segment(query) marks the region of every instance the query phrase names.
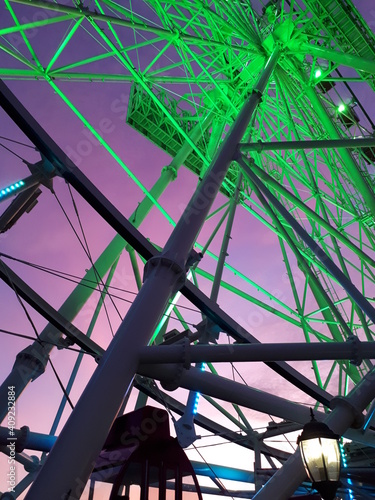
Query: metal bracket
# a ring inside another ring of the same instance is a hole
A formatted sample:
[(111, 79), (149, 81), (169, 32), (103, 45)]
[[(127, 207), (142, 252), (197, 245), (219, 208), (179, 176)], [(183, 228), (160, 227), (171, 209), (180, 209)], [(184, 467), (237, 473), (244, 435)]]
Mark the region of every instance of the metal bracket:
[(44, 373), (48, 360), (48, 355), (43, 352), (43, 347), (39, 346), (35, 346), (30, 345), (24, 349), (16, 356), (16, 360), (15, 365), (28, 370), (31, 369), (33, 370), (33, 374), (32, 379), (33, 381), (37, 378)]
[(161, 381), (161, 385), (165, 390), (169, 391), (173, 391), (180, 387), (180, 386), (179, 382), (184, 369), (184, 367), (183, 363), (177, 363), (173, 365), (173, 376), (172, 376), (167, 380), (165, 380)]
[(340, 406), (342, 407), (343, 406), (349, 408), (352, 413), (353, 417), (353, 421), (350, 427), (354, 429), (358, 429), (362, 428), (364, 420), (364, 417), (362, 413), (356, 408), (345, 398), (341, 396), (338, 396), (333, 398), (330, 402), (330, 407), (332, 410)]
[(25, 449), (26, 441), (30, 432), (30, 430), (28, 426), (24, 426), (20, 428), (20, 432), (17, 435), (17, 437), (15, 447), (15, 451), (18, 453), (22, 452)]
[(222, 330), (218, 325), (211, 320), (207, 318), (203, 319), (198, 325), (196, 325), (197, 332), (199, 336), (198, 337), (199, 342), (205, 344), (212, 343), (216, 344), (219, 336)]
[(195, 265), (197, 263), (203, 258), (203, 254), (201, 252), (197, 252), (193, 249), (192, 249), (186, 263), (186, 266), (187, 270), (191, 267)]

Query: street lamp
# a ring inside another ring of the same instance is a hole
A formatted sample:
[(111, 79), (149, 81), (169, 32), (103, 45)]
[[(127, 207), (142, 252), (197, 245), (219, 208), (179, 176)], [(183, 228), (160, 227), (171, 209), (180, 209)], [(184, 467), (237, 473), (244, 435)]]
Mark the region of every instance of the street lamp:
[(304, 426), (302, 433), (298, 438), (297, 443), (299, 445), (303, 462), (306, 472), (314, 487), (321, 495), (324, 500), (334, 500), (337, 488), (339, 486), (340, 464), (339, 436), (333, 433), (326, 424), (316, 421), (311, 409), (312, 420)]

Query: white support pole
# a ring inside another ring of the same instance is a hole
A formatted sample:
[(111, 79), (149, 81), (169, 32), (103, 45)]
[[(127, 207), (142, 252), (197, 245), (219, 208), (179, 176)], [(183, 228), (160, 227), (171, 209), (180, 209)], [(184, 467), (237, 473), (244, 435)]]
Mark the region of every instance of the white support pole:
[(312, 343), (264, 344), (194, 345), (167, 345), (142, 347), (140, 355), (140, 364), (155, 363), (177, 363), (183, 360), (187, 350), (189, 362), (253, 362), (260, 361), (264, 362), (279, 361), (335, 360), (345, 359), (360, 364), (364, 358), (369, 359), (375, 359), (375, 342), (363, 342), (353, 336), (345, 342)]
[(145, 280), (141, 289), (89, 382), (50, 453), (40, 473), (26, 496), (27, 500), (51, 499), (56, 500), (74, 500), (79, 499), (125, 394), (130, 387), (138, 365), (141, 347), (147, 344), (171, 298), (183, 284), (186, 274), (186, 264), (198, 234), (237, 150), (237, 146), (243, 135), (278, 59), (278, 49), (276, 49), (264, 69), (256, 87), (240, 112), (211, 167), (198, 187), (186, 209), (167, 242), (163, 254), (149, 259), (145, 271)]

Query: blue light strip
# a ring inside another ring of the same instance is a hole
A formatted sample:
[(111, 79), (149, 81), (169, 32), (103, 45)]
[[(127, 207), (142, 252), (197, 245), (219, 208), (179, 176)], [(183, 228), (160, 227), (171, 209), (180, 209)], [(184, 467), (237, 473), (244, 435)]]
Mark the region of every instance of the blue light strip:
[[(343, 444), (341, 443), (338, 445), (340, 446), (340, 450), (342, 461), (343, 467), (346, 468), (348, 467), (346, 456)], [(350, 500), (355, 500), (354, 498), (353, 491), (350, 489), (348, 489), (349, 496)], [(348, 477), (348, 482), (350, 485), (352, 484), (352, 480), (349, 478)]]
[(372, 419), (375, 412), (375, 407), (374, 407), (371, 412), (370, 414), (367, 414), (366, 419), (367, 419), (364, 426), (363, 427), (363, 431), (365, 431), (369, 425)]
[(17, 191), (25, 185), (25, 182), (22, 180), (19, 181), (14, 183), (0, 190), (0, 201), (1, 199), (2, 198), (9, 197), (9, 195), (13, 195)]
[[(193, 407), (193, 415), (195, 415), (197, 413), (199, 400), (201, 394), (198, 392), (197, 391)], [(203, 362), (201, 365), (200, 369), (201, 371), (205, 371), (206, 365), (207, 364)]]

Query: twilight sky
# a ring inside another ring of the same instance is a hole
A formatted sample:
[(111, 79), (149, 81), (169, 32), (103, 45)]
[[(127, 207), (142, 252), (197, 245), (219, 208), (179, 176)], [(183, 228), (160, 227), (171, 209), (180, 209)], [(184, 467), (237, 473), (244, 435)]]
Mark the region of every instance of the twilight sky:
[[(114, 236), (114, 232), (74, 190), (70, 192), (64, 180), (54, 178), (54, 195), (44, 186), (37, 205), (29, 214), (25, 214), (10, 231), (0, 236), (0, 252), (74, 277), (82, 277), (91, 264), (82, 246), (81, 222), (91, 257), (95, 261)], [(129, 217), (143, 198), (142, 192), (125, 170), (105, 150), (46, 82), (40, 81), (17, 82), (8, 80), (7, 85), (73, 161), (125, 216)], [(158, 178), (163, 167), (169, 164), (171, 158), (125, 123), (130, 84), (56, 82), (59, 88), (91, 123), (146, 189), (150, 189)], [(227, 262), (273, 295), (293, 308), (292, 292), (286, 278), (277, 236), (256, 219), (239, 210), (234, 223)], [(45, 374), (29, 385), (17, 404), (17, 428), (27, 425), (32, 431), (48, 433), (63, 393), (49, 365)], [(296, 328), (222, 289), (219, 296), (221, 307), (262, 342), (304, 341), (302, 333)], [(128, 255), (124, 252), (117, 267), (112, 284), (115, 288), (113, 302), (106, 300), (106, 310), (101, 311), (92, 338), (104, 348), (108, 345), (121, 320), (113, 304), (124, 317), (137, 289)], [(74, 288), (73, 282), (7, 259), (6, 263), (57, 309)], [(260, 363), (236, 366), (248, 384), (297, 402), (308, 403), (308, 398)], [(173, 220), (177, 221), (197, 185), (198, 178), (185, 168), (181, 168), (176, 179), (160, 198), (160, 203)], [(33, 327), (13, 291), (7, 285), (0, 283), (2, 329), (36, 338)], [(231, 452), (231, 466), (252, 469), (252, 453), (225, 444), (200, 450), (205, 459), (214, 463), (223, 460)], [(4, 148), (0, 148), (1, 179), (0, 188), (29, 175), (28, 167), (20, 159)], [(163, 246), (173, 227), (155, 207), (140, 228), (142, 233), (157, 245)], [(29, 345), (30, 341), (1, 333), (0, 366), (0, 380), (4, 379), (11, 369), (17, 352)], [(58, 26), (29, 33), (40, 57), (47, 61), (66, 28)], [(54, 350), (51, 359), (63, 385), (67, 384), (77, 352)], [(71, 394), (73, 404), (77, 401), (96, 365), (90, 357), (86, 355)], [(0, 109), (0, 135), (30, 145), (29, 141)], [(73, 323), (86, 332), (99, 296), (96, 291)], [(264, 296), (226, 268), (222, 279), (263, 300)], [(191, 329), (202, 319), (196, 308), (182, 298), (180, 312)], [(28, 146), (2, 141), (23, 159), (31, 163), (39, 162), (40, 156)], [(68, 57), (62, 52), (60, 66), (76, 51), (79, 56), (89, 55), (88, 42), (84, 38), (73, 42)], [(205, 224), (198, 239), (200, 244), (204, 245), (224, 212), (220, 211)], [(199, 411), (232, 428), (236, 428), (202, 399)], [(368, 16), (369, 27), (375, 28), (375, 11), (368, 12), (368, 4), (363, 0), (354, 2), (358, 9)], [(265, 426), (268, 420), (255, 411), (245, 410), (254, 427)], [(26, 305), (36, 331), (41, 332), (47, 322)], [(209, 248), (218, 256), (223, 234), (223, 226)], [(9, 14), (2, 3), (0, 9), (0, 27), (9, 25)], [(201, 266), (206, 272), (214, 273), (215, 263), (206, 256)], [(28, 6), (16, 5), (17, 12), (28, 19), (34, 14)], [(209, 296), (211, 284), (200, 277), (199, 286)], [(306, 375), (311, 375), (310, 364), (293, 363)], [(217, 370), (228, 377), (240, 378), (228, 367)], [(0, 52), (0, 65), (7, 67), (9, 60), (6, 52)], [(220, 194), (212, 209), (218, 208), (228, 201)], [(196, 446), (213, 444), (213, 437), (196, 442)], [(168, 329), (182, 328), (180, 323), (171, 318)], [(140, 56), (146, 58), (140, 63), (145, 65), (152, 56), (145, 50)], [(320, 366), (322, 373), (329, 371), (330, 363), (321, 362)], [(373, 113), (368, 97), (364, 93), (367, 112)], [(0, 470), (7, 467), (5, 456), (0, 456)], [(186, 390), (171, 395), (186, 400)], [(0, 476), (0, 492), (5, 490), (4, 478)], [(304, 283), (301, 278), (295, 285), (300, 292)], [(106, 71), (118, 71), (107, 62)], [(70, 221), (79, 235), (80, 242), (68, 221)], [(70, 410), (66, 409), (62, 421), (68, 417)], [(193, 459), (199, 458), (196, 452), (190, 452)], [(19, 466), (19, 479), (24, 475)]]

